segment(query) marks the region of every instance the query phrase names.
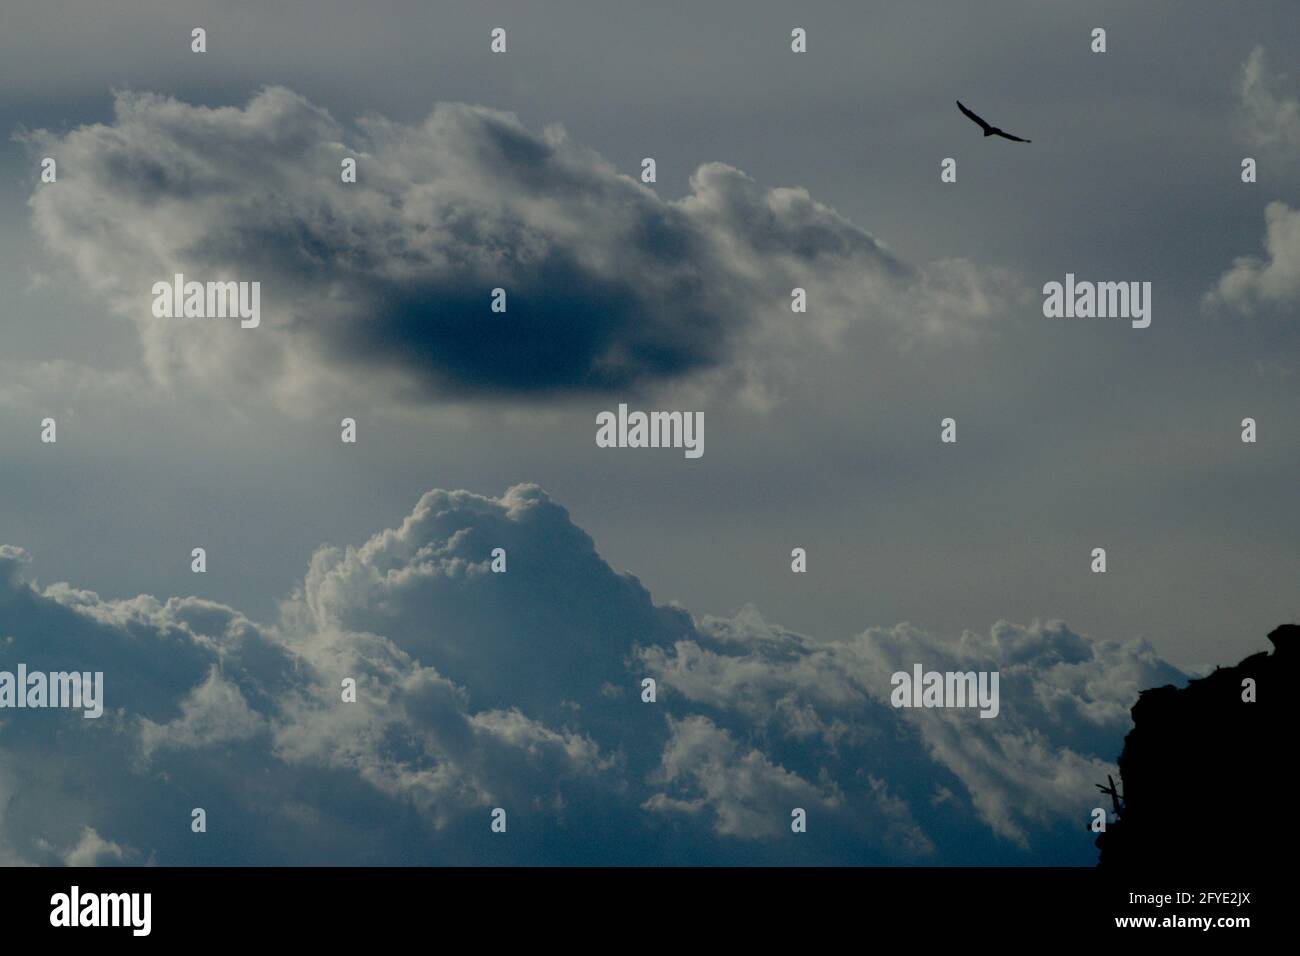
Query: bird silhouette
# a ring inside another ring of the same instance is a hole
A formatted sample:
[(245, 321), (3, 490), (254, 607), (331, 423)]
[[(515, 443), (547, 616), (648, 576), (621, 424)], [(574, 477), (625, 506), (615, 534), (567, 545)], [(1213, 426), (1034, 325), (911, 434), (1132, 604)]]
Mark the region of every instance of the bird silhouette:
[(1030, 143), (1031, 140), (1021, 138), (1008, 133), (999, 128), (992, 126), (972, 111), (963, 105), (960, 101), (956, 101), (961, 112), (967, 117), (980, 126), (985, 137), (998, 136), (1017, 142)]

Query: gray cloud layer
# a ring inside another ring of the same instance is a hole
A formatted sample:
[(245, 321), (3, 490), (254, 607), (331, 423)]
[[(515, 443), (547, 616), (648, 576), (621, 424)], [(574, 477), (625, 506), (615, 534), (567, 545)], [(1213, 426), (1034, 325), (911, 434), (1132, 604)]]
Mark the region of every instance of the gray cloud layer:
[[(288, 89), (270, 86), (241, 107), (205, 108), (150, 94), (116, 93), (114, 122), (24, 135), (37, 153), (58, 159), (59, 182), (38, 187), (30, 200), (36, 229), (54, 254), (139, 328), (148, 367), (163, 382), (177, 377), (235, 392), (268, 386), (286, 405), (354, 389), (385, 400), (477, 399), (610, 392), (697, 377), (754, 390), (774, 358), (809, 340), (826, 343), (849, 321), (875, 321), (894, 342), (972, 334), (1018, 292), (1006, 275), (980, 276), (969, 263), (948, 259), (921, 271), (903, 263), (867, 233), (800, 189), (764, 189), (738, 170), (716, 162), (698, 167), (682, 200), (667, 201), (555, 127), (533, 134), (511, 114), (476, 106), (439, 103), (424, 122), (408, 125), (370, 116), (348, 131), (323, 110)], [(199, 280), (261, 281), (263, 325), (256, 330), (151, 317), (149, 287), (178, 273)], [(809, 290), (809, 314), (791, 314), (790, 295), (796, 285)], [(509, 313), (489, 312), (491, 289), (507, 289)], [(340, 183), (340, 162), (357, 158), (358, 183)]]
[[(0, 666), (105, 671), (106, 711), (98, 721), (61, 711), (0, 712), (0, 852), (7, 862), (73, 863), (394, 862), (1089, 862), (1093, 852), (1081, 824), (1128, 726), (1127, 708), (1142, 687), (1183, 678), (1143, 644), (1092, 640), (1054, 622), (965, 634), (955, 644), (903, 625), (824, 643), (773, 626), (750, 607), (730, 618), (694, 619), (680, 608), (656, 606), (634, 577), (611, 570), (567, 513), (537, 487), (523, 484), (494, 499), (463, 492), (429, 491), (403, 523), (351, 548), (321, 547), (275, 625), (260, 625), (231, 608), (198, 598), (108, 600), (62, 583), (41, 588), (26, 578), (26, 553), (0, 547)], [(889, 674), (915, 662), (937, 669), (1000, 669), (1003, 700), (999, 718), (983, 721), (972, 712), (895, 710), (888, 705)], [(487, 812), (497, 805), (509, 810), (509, 836), (491, 837)], [(809, 812), (809, 833), (794, 837), (788, 826), (794, 806)], [(642, 703), (639, 682), (648, 674), (659, 681), (658, 703)], [(190, 833), (190, 809), (207, 810), (209, 833)], [(493, 547), (506, 548), (508, 572), (489, 572)], [(340, 681), (356, 678), (358, 702), (341, 701)]]

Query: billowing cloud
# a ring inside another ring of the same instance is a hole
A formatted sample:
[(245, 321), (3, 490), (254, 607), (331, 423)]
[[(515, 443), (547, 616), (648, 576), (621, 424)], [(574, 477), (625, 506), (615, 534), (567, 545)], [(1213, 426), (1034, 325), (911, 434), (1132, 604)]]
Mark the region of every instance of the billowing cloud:
[[(658, 605), (633, 576), (612, 570), (564, 510), (536, 486), (521, 484), (495, 499), (460, 491), (430, 491), (401, 523), (352, 548), (321, 547), (274, 624), (259, 624), (227, 606), (194, 598), (109, 600), (63, 583), (37, 585), (24, 550), (0, 545), (0, 669), (104, 671), (104, 714), (95, 720), (67, 710), (0, 710), (0, 859), (26, 863), (925, 862), (1089, 862), (1093, 852), (1081, 825), (1128, 726), (1128, 709), (1141, 687), (1182, 678), (1143, 644), (1092, 640), (1058, 623), (998, 626), (951, 642), (904, 625), (824, 642), (774, 626), (749, 607), (730, 617), (694, 619), (680, 608)], [(896, 711), (888, 703), (890, 673), (918, 662), (932, 669), (999, 669), (1001, 714), (991, 721), (966, 711)], [(508, 811), (507, 835), (491, 834), (488, 815), (497, 806)], [(191, 832), (191, 809), (207, 811), (208, 833)], [(790, 831), (795, 808), (807, 812), (807, 833)], [(491, 551), (506, 551), (506, 573), (491, 571)], [(657, 680), (656, 701), (642, 702), (645, 677)], [(348, 680), (355, 681), (355, 702), (344, 700)]]
[(140, 746), (146, 759), (161, 747), (200, 748), (253, 737), (264, 729), (264, 720), (249, 707), (238, 687), (222, 678), (218, 668), (214, 665), (203, 683), (194, 688), (180, 703), (182, 716), (163, 725), (141, 717)]
[(771, 837), (782, 831), (785, 820), (770, 813), (773, 805), (810, 810), (835, 809), (843, 800), (835, 791), (827, 792), (773, 762), (757, 748), (741, 748), (727, 731), (718, 727), (707, 717), (693, 716), (678, 721), (670, 718), (671, 737), (664, 751), (659, 771), (650, 779), (656, 783), (682, 786), (699, 796), (690, 799), (674, 798), (664, 793), (657, 793), (646, 802), (647, 809), (695, 813), (706, 808), (714, 817), (718, 834)]
[(1265, 210), (1266, 230), (1264, 241), (1266, 255), (1262, 258), (1250, 256), (1236, 259), (1231, 268), (1220, 278), (1216, 288), (1206, 297), (1209, 305), (1225, 305), (1247, 314), (1300, 305), (1300, 209), (1294, 209), (1282, 202), (1270, 202)]
[[(774, 628), (749, 609), (731, 620), (703, 619), (697, 638), (677, 641), (671, 651), (653, 647), (642, 652), (643, 663), (670, 689), (716, 713), (736, 715), (744, 725), (782, 743), (774, 752), (805, 753), (814, 747), (846, 773), (856, 766), (873, 766), (884, 749), (898, 749), (888, 735), (902, 733), (961, 785), (978, 815), (993, 832), (1028, 847), (1032, 829), (1086, 812), (1093, 781), (1104, 778), (1129, 723), (1129, 708), (1142, 688), (1183, 680), (1185, 676), (1159, 659), (1147, 643), (1091, 641), (1058, 622), (1021, 627), (1000, 621), (987, 636), (968, 631), (954, 644), (906, 625), (871, 629), (844, 641), (816, 641)], [(962, 709), (893, 709), (889, 702), (892, 673), (911, 672), (916, 663), (928, 671), (997, 671), (1000, 676), (1000, 713), (992, 720)]]
[[(761, 392), (766, 368), (806, 343), (829, 343), (849, 322), (876, 322), (884, 339), (897, 343), (970, 335), (1000, 313), (1020, 287), (1005, 274), (981, 275), (966, 261), (943, 261), (921, 271), (901, 261), (872, 236), (799, 188), (765, 189), (730, 165), (709, 162), (695, 170), (686, 196), (669, 202), (554, 126), (532, 133), (512, 114), (477, 106), (439, 103), (422, 123), (404, 124), (370, 116), (347, 130), (326, 111), (286, 88), (270, 86), (241, 107), (206, 108), (151, 94), (118, 92), (112, 122), (23, 135), (37, 153), (57, 158), (59, 182), (38, 186), (30, 200), (36, 230), (58, 262), (64, 262), (116, 312), (135, 321), (148, 370), (160, 381), (271, 395), (290, 408), (357, 393), (385, 402), (476, 401), (618, 392), (688, 381)], [(243, 330), (237, 321), (154, 318), (151, 287), (180, 273), (190, 281), (260, 281), (261, 326)], [(791, 313), (791, 290), (807, 289), (808, 313)], [(489, 311), (495, 288), (506, 290), (506, 314)], [(357, 182), (341, 182), (341, 162), (357, 160)]]
[(130, 851), (113, 842), (104, 840), (92, 827), (85, 827), (77, 843), (64, 854), (63, 861), (67, 866), (99, 866), (128, 862)]

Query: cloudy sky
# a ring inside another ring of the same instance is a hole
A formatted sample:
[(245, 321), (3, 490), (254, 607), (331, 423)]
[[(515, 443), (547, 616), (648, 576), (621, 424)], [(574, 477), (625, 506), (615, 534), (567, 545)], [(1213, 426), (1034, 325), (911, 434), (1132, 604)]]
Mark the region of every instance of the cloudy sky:
[[(0, 863), (602, 862), (1083, 863), (1096, 859), (1083, 822), (1122, 742), (1136, 693), (1263, 649), (1267, 630), (1300, 614), (1300, 422), (1300, 77), (1293, 4), (985, 2), (659, 4), (653, 13), (598, 3), (130, 3), (111, 13), (87, 3), (12, 0), (0, 46), (0, 666), (105, 671), (106, 716), (0, 712)], [(935, 669), (1000, 670), (1000, 716), (890, 708), (889, 674), (918, 662)], [(154, 318), (151, 286), (176, 274), (261, 282), (261, 326)], [(595, 414), (619, 405), (705, 412), (705, 454), (595, 447)], [(1152, 323), (1043, 317), (1041, 289), (1065, 278), (1152, 283)], [(953, 105), (956, 97), (1032, 145), (984, 139)], [(508, 837), (489, 834), (489, 810), (509, 809)], [(808, 834), (788, 832), (793, 806), (809, 810)], [(340, 677), (358, 679), (358, 703), (339, 701)], [(489, 573), (491, 548), (507, 548), (508, 573)], [(209, 833), (189, 832), (194, 806), (209, 810)], [(791, 548), (807, 548), (808, 574), (790, 573)], [(340, 183), (340, 160), (358, 158), (357, 183)], [(357, 444), (339, 442), (341, 418), (357, 419)], [(659, 681), (659, 701), (640, 703), (642, 677)], [(509, 290), (507, 314), (487, 309), (496, 286)], [(507, 53), (488, 52), (493, 27), (507, 29)], [(208, 53), (190, 52), (192, 28), (207, 29)], [(1094, 547), (1107, 549), (1107, 574), (1089, 572)], [(790, 312), (794, 286), (807, 288), (808, 312)], [(1107, 53), (1090, 52), (1092, 28), (1107, 29)], [(938, 441), (944, 417), (957, 420), (958, 442)], [(58, 442), (39, 441), (43, 418), (57, 419)], [(208, 572), (191, 573), (192, 548), (206, 548)], [(807, 30), (807, 53), (790, 52), (792, 28)], [(39, 181), (45, 156), (57, 159), (58, 182)], [(656, 159), (657, 183), (639, 181), (643, 157)], [(1257, 160), (1258, 182), (1241, 182), (1242, 158)], [(1258, 422), (1258, 442), (1240, 441), (1242, 418)]]

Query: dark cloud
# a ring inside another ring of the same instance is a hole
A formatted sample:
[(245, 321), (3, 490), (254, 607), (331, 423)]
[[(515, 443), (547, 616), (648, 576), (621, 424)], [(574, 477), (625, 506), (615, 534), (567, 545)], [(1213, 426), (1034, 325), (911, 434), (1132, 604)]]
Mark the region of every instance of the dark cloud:
[[(326, 388), (415, 402), (447, 397), (473, 399), (620, 392), (711, 373), (718, 379), (743, 377), (808, 341), (827, 342), (848, 322), (874, 321), (892, 338), (907, 340), (964, 333), (994, 314), (1012, 286), (1006, 276), (979, 277), (967, 263), (938, 263), (927, 273), (904, 264), (867, 233), (799, 189), (765, 189), (736, 169), (717, 163), (700, 166), (681, 200), (667, 201), (555, 127), (534, 134), (512, 114), (475, 106), (439, 103), (423, 122), (407, 125), (371, 116), (350, 130), (288, 88), (270, 87), (239, 108), (205, 108), (150, 94), (117, 93), (114, 122), (24, 135), (34, 150), (59, 161), (59, 183), (37, 188), (30, 201), (36, 229), (54, 253), (138, 325), (153, 374), (238, 390), (269, 385), (281, 398), (302, 400)], [(261, 281), (263, 322), (257, 330), (152, 318), (150, 286), (179, 272), (190, 278)], [(796, 285), (809, 291), (808, 314), (792, 314), (789, 295)], [(343, 157), (358, 161), (358, 183), (339, 182)], [(488, 310), (493, 288), (507, 290), (508, 313)]]

